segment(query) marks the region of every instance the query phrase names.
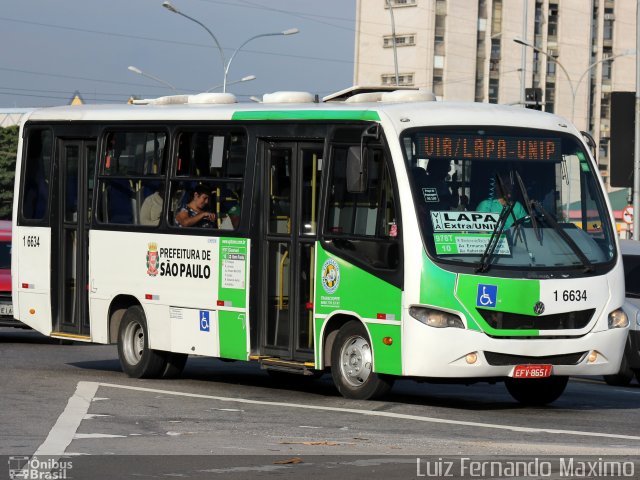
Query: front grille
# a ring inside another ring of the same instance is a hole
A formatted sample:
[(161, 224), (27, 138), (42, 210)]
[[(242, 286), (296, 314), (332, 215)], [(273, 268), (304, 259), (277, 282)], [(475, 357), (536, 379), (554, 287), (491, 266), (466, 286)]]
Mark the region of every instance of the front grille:
[(485, 309), (478, 309), (478, 311), (486, 322), (493, 328), (499, 330), (556, 330), (579, 329), (583, 328), (589, 323), (595, 312), (595, 309), (554, 314), (544, 316), (528, 315), (503, 312)]
[(579, 352), (567, 354), (536, 357), (505, 354), (485, 351), (484, 354), (489, 365), (496, 366), (522, 365), (531, 364), (569, 365), (577, 365), (586, 356), (588, 352)]

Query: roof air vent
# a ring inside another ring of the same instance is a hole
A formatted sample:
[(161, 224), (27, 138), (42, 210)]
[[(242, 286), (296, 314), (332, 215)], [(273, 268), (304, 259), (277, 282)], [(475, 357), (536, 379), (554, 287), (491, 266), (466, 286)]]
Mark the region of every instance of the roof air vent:
[(234, 94), (228, 93), (215, 92), (213, 93), (202, 93), (195, 95), (189, 95), (187, 103), (192, 104), (232, 104), (238, 102)]
[(280, 103), (314, 103), (314, 97), (311, 93), (307, 92), (291, 91), (281, 91), (263, 95), (263, 103), (267, 104)]

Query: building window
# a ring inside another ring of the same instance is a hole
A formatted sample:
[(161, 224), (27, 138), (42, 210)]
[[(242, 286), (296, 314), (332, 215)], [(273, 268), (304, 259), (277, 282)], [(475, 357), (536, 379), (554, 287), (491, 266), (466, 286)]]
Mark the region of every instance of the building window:
[[(398, 73), (398, 85), (405, 86), (410, 86), (414, 85), (414, 73)], [(395, 74), (382, 74), (381, 79), (382, 85), (396, 85), (396, 81)]]
[(555, 83), (547, 83), (545, 90), (545, 111), (550, 113), (554, 113), (555, 93)]
[(499, 82), (497, 78), (490, 78), (489, 81), (489, 90), (488, 95), (489, 99), (489, 103), (498, 103), (499, 86)]
[(556, 66), (557, 68), (556, 62), (549, 60), (547, 63), (547, 76), (549, 76), (554, 77), (556, 74)]
[[(397, 47), (411, 46), (415, 46), (415, 34), (408, 34), (406, 35), (396, 35), (395, 38)], [(389, 35), (384, 37), (383, 46), (385, 48), (389, 48), (393, 47), (393, 36)]]
[(548, 41), (555, 41), (558, 33), (558, 5), (554, 5), (550, 4), (548, 14), (548, 28), (547, 32), (548, 36)]

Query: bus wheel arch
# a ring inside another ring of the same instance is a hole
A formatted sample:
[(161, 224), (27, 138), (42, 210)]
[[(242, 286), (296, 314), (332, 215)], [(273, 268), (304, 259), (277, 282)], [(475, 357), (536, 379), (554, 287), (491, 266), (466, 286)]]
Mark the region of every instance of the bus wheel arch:
[(117, 343), (120, 324), (125, 313), (128, 308), (136, 305), (141, 306), (139, 301), (134, 297), (130, 295), (117, 295), (112, 301), (109, 310), (109, 343), (113, 344)]
[(334, 342), (341, 327), (350, 321), (360, 321), (357, 317), (345, 314), (337, 314), (330, 317), (330, 318), (324, 328), (322, 339), (322, 344), (323, 352), (321, 368), (331, 367), (331, 354)]
[(341, 325), (332, 340), (331, 351), (331, 373), (335, 386), (344, 397), (363, 400), (377, 398), (383, 396), (392, 388), (393, 378), (387, 375), (376, 373), (373, 368), (373, 354), (372, 343), (367, 328), (360, 320), (352, 319)]

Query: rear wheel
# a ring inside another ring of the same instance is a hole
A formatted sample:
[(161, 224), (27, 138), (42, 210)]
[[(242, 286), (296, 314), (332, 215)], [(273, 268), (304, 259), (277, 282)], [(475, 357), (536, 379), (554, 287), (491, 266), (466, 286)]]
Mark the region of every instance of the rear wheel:
[(624, 355), (621, 363), (620, 368), (617, 374), (607, 375), (604, 376), (604, 379), (607, 384), (613, 386), (628, 386), (633, 379), (634, 373), (631, 369), (628, 364), (626, 355)]
[(562, 376), (551, 376), (551, 377), (539, 379), (520, 379), (506, 378), (505, 385), (512, 397), (523, 405), (532, 406), (541, 406), (551, 403), (559, 398), (564, 391), (568, 382), (568, 377)]
[(370, 399), (379, 397), (385, 394), (390, 390), (393, 383), (392, 377), (373, 372), (373, 355), (369, 338), (365, 328), (360, 322), (350, 321), (340, 328), (332, 348), (332, 365), (331, 369), (333, 380), (339, 392), (346, 398), (361, 399)]
[(123, 370), (129, 377), (138, 378), (158, 378), (164, 371), (167, 366), (167, 362), (165, 356), (162, 352), (150, 349), (148, 345), (148, 331), (145, 314), (142, 308), (136, 305), (128, 308), (125, 313), (120, 324), (118, 335), (118, 355)]

